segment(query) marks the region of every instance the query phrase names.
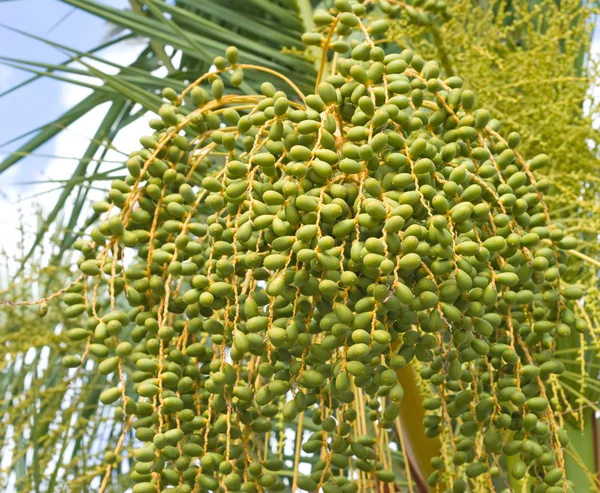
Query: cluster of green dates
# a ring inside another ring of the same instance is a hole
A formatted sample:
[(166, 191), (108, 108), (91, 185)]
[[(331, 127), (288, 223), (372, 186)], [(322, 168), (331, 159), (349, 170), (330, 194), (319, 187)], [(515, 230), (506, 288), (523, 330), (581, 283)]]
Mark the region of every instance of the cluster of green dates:
[[(383, 17), (367, 23), (362, 3), (336, 0), (334, 9), (315, 13), (317, 32), (304, 35), (306, 44), (322, 46), (331, 30), (328, 47), (337, 53), (335, 67), (303, 101), (293, 92), (264, 82), (258, 95), (226, 94), (221, 74), (233, 73), (237, 84), (243, 79), (234, 47), (214, 62), (218, 70), (182, 96), (167, 88), (158, 118), (150, 122), (153, 133), (140, 139), (142, 147), (127, 160), (128, 178), (114, 181), (107, 199), (93, 206), (106, 216), (88, 240), (77, 241), (84, 278), (64, 295), (67, 316), (88, 321), (69, 331), (71, 339), (83, 341), (108, 385), (100, 399), (106, 405), (118, 402), (126, 416), (133, 416), (133, 493), (248, 492), (283, 491), (294, 483), (300, 490), (351, 493), (379, 490), (381, 484), (401, 480), (399, 460), (388, 444), (400, 444), (397, 432), (404, 392), (398, 376), (415, 367), (424, 393), (426, 436), (450, 440), (451, 455), (436, 456), (428, 482), (460, 493), (492, 476), (530, 477), (533, 492), (558, 492), (567, 487), (558, 456), (567, 439), (557, 428), (553, 412), (561, 403), (549, 384), (565, 367), (551, 356), (556, 340), (587, 329), (572, 307), (582, 289), (560, 282), (574, 238), (565, 236), (560, 224), (550, 224), (541, 197), (548, 182), (535, 180), (532, 171), (548, 163), (545, 154), (526, 161), (518, 154), (519, 135), (499, 136), (499, 125), (456, 77), (441, 79), (439, 65), (407, 50), (386, 53), (375, 41), (384, 37), (390, 23)], [(302, 422), (301, 455), (288, 450), (286, 428), (297, 430)], [(65, 366), (80, 366), (80, 356), (65, 356)], [(112, 464), (120, 455), (109, 451), (105, 460)]]

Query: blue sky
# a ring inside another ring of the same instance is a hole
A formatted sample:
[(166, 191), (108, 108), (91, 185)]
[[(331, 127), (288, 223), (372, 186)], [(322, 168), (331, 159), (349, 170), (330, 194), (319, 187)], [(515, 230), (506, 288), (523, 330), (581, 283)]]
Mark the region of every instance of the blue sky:
[[(11, 0), (0, 3), (0, 23), (84, 51), (94, 48), (105, 40), (113, 27), (102, 20), (56, 0)], [(58, 193), (39, 194), (54, 187), (46, 183), (32, 185), (25, 182), (66, 178), (77, 164), (76, 160), (29, 156), (0, 176), (0, 228), (15, 228), (23, 220), (30, 231), (36, 227), (34, 210), (39, 207), (48, 212), (56, 200)], [(42, 78), (0, 99), (0, 145), (30, 130), (55, 119), (87, 95), (90, 90), (48, 78)], [(101, 118), (107, 109), (106, 105), (98, 108), (75, 123), (70, 129), (37, 150), (36, 154), (67, 157), (77, 157), (81, 155)], [(59, 63), (65, 60), (65, 54), (45, 44), (0, 26), (0, 56), (4, 56), (48, 63)], [(143, 40), (134, 40), (118, 50), (106, 50), (100, 54), (113, 62), (129, 64), (145, 44)], [(1, 64), (0, 69), (0, 94), (29, 78), (31, 74)], [(144, 128), (142, 121), (126, 132), (114, 145), (128, 153)], [(0, 160), (18, 148), (26, 139), (0, 147)], [(14, 234), (0, 236), (0, 246), (14, 252)], [(128, 7), (128, 0), (106, 0), (102, 3), (117, 7)], [(106, 159), (122, 160), (124, 156), (114, 153)], [(109, 67), (103, 65), (102, 70), (110, 71)]]
[[(0, 18), (3, 24), (40, 36), (48, 37), (54, 41), (86, 50), (92, 48), (102, 42), (110, 28), (105, 22), (59, 1), (53, 0), (13, 0), (0, 4)], [(5, 142), (60, 115), (66, 109), (61, 95), (66, 89), (64, 83), (48, 78), (44, 78), (0, 99), (0, 114), (12, 116), (2, 118), (0, 122), (0, 144)], [(51, 63), (62, 62), (66, 56), (53, 48), (42, 43), (4, 28), (0, 28), (0, 55), (18, 58), (35, 60)], [(0, 70), (0, 93), (6, 90), (31, 76), (25, 72), (4, 66)], [(44, 165), (44, 159), (31, 158), (27, 160), (27, 165), (21, 167), (20, 176), (30, 177), (32, 171)], [(128, 3), (124, 0), (113, 0), (106, 3), (116, 6), (124, 6)], [(2, 155), (17, 145), (0, 148)], [(39, 152), (51, 153), (53, 145), (40, 150)]]

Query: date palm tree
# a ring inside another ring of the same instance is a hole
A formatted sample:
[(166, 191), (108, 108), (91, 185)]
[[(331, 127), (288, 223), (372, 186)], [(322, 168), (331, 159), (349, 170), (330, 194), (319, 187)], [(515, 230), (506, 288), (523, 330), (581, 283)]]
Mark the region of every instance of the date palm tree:
[[(67, 338), (68, 320), (52, 293), (60, 292), (73, 276), (72, 245), (87, 234), (101, 215), (89, 207), (90, 191), (126, 173), (126, 163), (107, 174), (98, 169), (122, 129), (149, 113), (158, 114), (163, 102), (161, 91), (166, 86), (179, 93), (195, 80), (215, 68), (215, 58), (223, 55), (230, 44), (238, 48), (240, 62), (264, 66), (267, 71), (246, 73), (242, 85), (223, 77), (228, 94), (254, 95), (266, 81), (281, 89), (283, 75), (305, 94), (312, 94), (317, 80), (336, 63), (335, 55), (323, 53), (319, 46), (304, 46), (302, 34), (314, 30), (314, 12), (332, 7), (328, 0), (130, 0), (129, 9), (117, 9), (94, 0), (61, 0), (66, 4), (103, 19), (117, 29), (105, 43), (87, 51), (23, 33), (66, 54), (62, 64), (4, 56), (3, 62), (31, 73), (31, 78), (1, 95), (7, 97), (44, 76), (93, 89), (92, 93), (55, 120), (31, 132), (20, 149), (0, 162), (0, 173), (27, 163), (27, 157), (93, 109), (108, 103), (108, 107), (70, 178), (60, 183), (60, 196), (52, 210), (41, 212), (39, 228), (34, 238), (23, 237), (19, 258), (7, 259), (0, 314), (0, 335), (3, 341), (0, 380), (0, 414), (5, 425), (0, 433), (1, 465), (0, 486), (7, 491), (129, 491), (129, 460), (115, 461), (112, 450), (123, 447), (122, 414), (99, 401), (107, 379), (92, 361), (74, 372), (59, 365), (62, 357), (82, 345)], [(380, 43), (389, 53), (409, 47), (440, 63), (444, 79), (459, 74), (491, 113), (506, 124), (499, 132), (506, 137), (517, 130), (523, 138), (523, 154), (547, 153), (554, 165), (543, 172), (551, 216), (576, 240), (564, 279), (587, 287), (579, 309), (591, 331), (561, 339), (555, 354), (566, 366), (558, 381), (566, 404), (564, 425), (571, 441), (566, 456), (567, 476), (577, 491), (598, 490), (599, 451), (596, 413), (598, 409), (598, 338), (600, 253), (598, 243), (600, 202), (597, 172), (599, 135), (594, 125), (596, 69), (592, 45), (594, 5), (577, 0), (553, 1), (458, 1), (448, 5), (441, 1), (378, 0), (370, 16), (390, 19), (392, 26)], [(396, 465), (395, 491), (429, 491), (430, 460), (439, 452), (439, 440), (426, 436), (424, 400), (428, 397), (416, 364), (398, 374), (405, 392), (397, 434), (401, 449), (391, 451)], [(124, 67), (102, 57), (102, 51), (133, 38), (143, 39), (145, 44), (134, 62)], [(43, 318), (28, 304), (21, 301), (49, 297)], [(306, 416), (297, 442), (302, 443), (314, 425)], [(514, 491), (527, 491), (528, 483), (512, 478), (508, 487)], [(97, 61), (114, 67), (112, 75), (97, 68)], [(279, 471), (283, 478), (294, 478), (294, 471), (286, 467)], [(499, 492), (508, 486), (498, 478), (492, 484)], [(286, 431), (298, 433), (298, 420)], [(380, 491), (394, 491), (391, 487), (381, 485)], [(160, 67), (167, 75), (154, 74)], [(122, 369), (132, 374), (136, 367)], [(302, 457), (308, 464), (315, 459)]]

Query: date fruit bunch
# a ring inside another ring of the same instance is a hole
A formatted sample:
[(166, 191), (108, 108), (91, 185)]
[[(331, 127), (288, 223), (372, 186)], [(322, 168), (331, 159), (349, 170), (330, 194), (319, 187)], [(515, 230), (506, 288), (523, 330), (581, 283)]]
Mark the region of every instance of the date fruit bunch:
[(127, 163), (128, 177), (114, 181), (106, 199), (93, 205), (104, 217), (89, 239), (77, 241), (82, 277), (63, 297), (67, 315), (78, 323), (68, 336), (82, 342), (82, 355), (65, 356), (63, 364), (74, 368), (91, 358), (108, 383), (100, 401), (121, 407), (127, 435), (136, 439), (107, 454), (108, 468), (132, 450), (131, 476), (134, 493), (262, 492), (300, 490), (346, 493), (392, 491), (394, 481), (407, 481), (400, 412), (414, 404), (403, 397), (402, 374), (416, 379), (423, 396), (425, 434), (441, 443), (428, 483), (457, 492), (492, 489), (492, 481), (528, 478), (535, 492), (567, 491), (563, 450), (567, 442), (558, 413), (565, 404), (556, 378), (565, 368), (552, 354), (557, 340), (587, 329), (573, 304), (583, 295), (580, 288), (560, 281), (575, 238), (567, 237), (559, 223), (552, 224), (542, 196), (549, 183), (535, 178), (533, 171), (549, 163), (546, 154), (527, 159), (518, 153), (519, 134), (500, 135), (500, 125), (456, 76), (442, 79), (439, 66), (406, 49), (387, 52), (379, 45), (390, 25), (384, 16), (370, 16), (362, 3), (336, 0), (334, 9), (315, 12), (316, 32), (306, 34), (303, 41), (323, 53), (315, 93), (306, 95), (282, 75), (278, 87), (267, 81), (252, 95), (237, 91), (246, 70), (260, 70), (272, 78), (273, 70), (242, 63), (235, 48), (215, 60), (215, 68), (180, 94), (165, 88), (163, 107)]

